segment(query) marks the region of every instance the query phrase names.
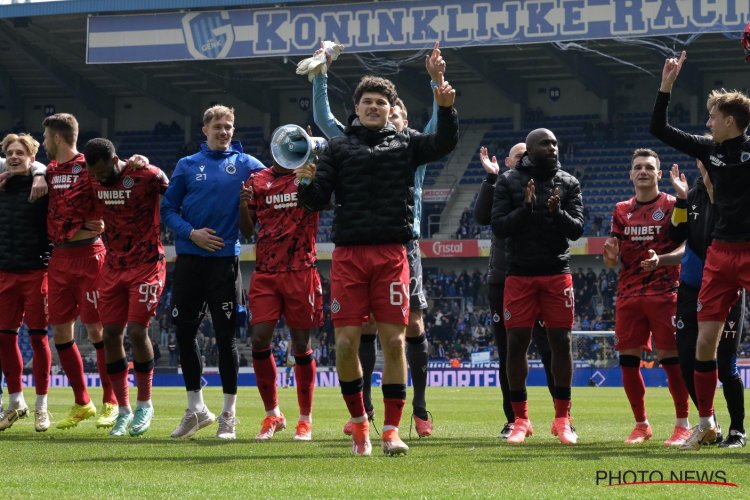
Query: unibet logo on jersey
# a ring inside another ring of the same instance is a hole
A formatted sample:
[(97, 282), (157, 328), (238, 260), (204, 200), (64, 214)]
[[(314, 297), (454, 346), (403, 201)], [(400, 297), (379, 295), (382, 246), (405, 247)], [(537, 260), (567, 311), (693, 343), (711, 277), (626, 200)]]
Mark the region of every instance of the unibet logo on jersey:
[(124, 205), (129, 198), (130, 200), (131, 192), (130, 188), (125, 190), (97, 190), (97, 195), (99, 199), (103, 201), (105, 205)]
[(71, 187), (78, 179), (80, 175), (70, 174), (60, 174), (52, 176), (51, 180), (52, 188), (55, 189), (67, 189)]
[(632, 241), (651, 241), (660, 234), (661, 228), (662, 227), (650, 225), (648, 226), (625, 226), (624, 231), (624, 236), (629, 236)]
[(283, 209), (297, 207), (297, 192), (293, 192), (291, 193), (283, 193), (271, 195), (266, 195), (265, 200), (266, 204), (273, 207), (275, 209)]

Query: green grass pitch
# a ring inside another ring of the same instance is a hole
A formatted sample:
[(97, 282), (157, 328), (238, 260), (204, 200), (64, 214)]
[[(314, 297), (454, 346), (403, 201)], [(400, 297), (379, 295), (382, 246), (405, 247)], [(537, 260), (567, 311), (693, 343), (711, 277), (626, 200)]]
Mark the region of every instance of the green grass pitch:
[[(666, 389), (647, 389), (647, 404), (655, 438), (641, 446), (627, 446), (622, 443), (634, 424), (622, 388), (573, 388), (573, 413), (580, 440), (576, 447), (564, 447), (548, 431), (554, 413), (546, 388), (530, 388), (530, 414), (536, 432), (523, 446), (511, 447), (495, 438), (503, 425), (498, 388), (427, 388), (428, 405), (434, 416), (435, 432), (431, 438), (409, 440), (409, 411), (402, 420), (401, 435), (411, 448), (407, 457), (390, 458), (382, 455), (377, 435), (372, 431), (373, 457), (352, 457), (349, 439), (340, 431), (348, 415), (337, 388), (316, 389), (314, 404), (313, 443), (302, 443), (291, 440), (297, 416), (295, 388), (279, 389), (280, 404), (288, 419), (288, 428), (267, 444), (253, 441), (263, 415), (257, 388), (242, 387), (238, 396), (238, 441), (222, 442), (213, 437), (217, 426), (208, 427), (189, 440), (172, 440), (169, 435), (183, 413), (186, 395), (180, 388), (155, 388), (155, 420), (150, 431), (142, 438), (109, 438), (105, 430), (96, 429), (91, 419), (68, 431), (55, 430), (54, 421), (62, 417), (73, 399), (69, 389), (53, 389), (49, 396), (54, 425), (45, 433), (34, 432), (32, 415), (0, 434), (0, 452), (4, 461), (0, 492), (4, 497), (71, 498), (423, 498), (593, 498), (597, 497), (648, 498), (750, 498), (750, 455), (747, 448), (736, 450), (705, 448), (698, 452), (684, 452), (665, 448), (660, 442), (670, 434), (673, 424), (672, 402)], [(667, 478), (673, 471), (724, 471), (725, 479), (739, 487), (688, 484), (611, 486), (596, 485), (597, 471), (629, 471), (659, 471)], [(203, 391), (210, 409), (217, 414), (221, 407), (220, 388), (212, 387)], [(718, 417), (728, 423), (720, 390), (717, 394)], [(382, 426), (382, 404), (376, 387), (376, 419)], [(27, 401), (33, 408), (33, 389), (25, 389)], [(97, 389), (91, 393), (97, 403), (101, 393)]]

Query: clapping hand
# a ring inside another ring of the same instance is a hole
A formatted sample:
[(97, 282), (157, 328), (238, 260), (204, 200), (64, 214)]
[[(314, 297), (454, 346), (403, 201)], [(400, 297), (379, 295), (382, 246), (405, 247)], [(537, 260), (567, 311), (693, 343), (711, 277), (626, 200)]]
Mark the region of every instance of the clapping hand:
[(482, 165), (484, 169), (488, 174), (497, 175), (499, 172), (500, 168), (496, 158), (493, 154), (491, 161), (489, 157), (487, 147), (481, 146), (479, 153), (479, 158)]

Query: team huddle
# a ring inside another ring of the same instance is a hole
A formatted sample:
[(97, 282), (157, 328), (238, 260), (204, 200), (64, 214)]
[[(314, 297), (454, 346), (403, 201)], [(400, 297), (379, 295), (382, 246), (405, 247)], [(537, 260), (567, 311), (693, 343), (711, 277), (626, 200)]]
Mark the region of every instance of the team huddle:
[[(109, 139), (91, 139), (77, 152), (78, 122), (65, 112), (44, 119), (44, 148), (51, 161), (46, 168), (34, 161), (40, 144), (28, 134), (9, 134), (1, 141), (6, 164), (0, 179), (0, 361), (11, 401), (0, 417), (0, 431), (30, 414), (22, 392), (23, 361), (17, 338), (23, 321), (28, 327), (33, 353), (35, 430), (45, 432), (51, 424), (47, 401), (51, 364), (48, 325), (64, 372), (74, 393), (74, 405), (56, 427), (67, 430), (92, 417), (114, 437), (143, 435), (152, 426), (154, 355), (148, 332), (166, 282), (166, 257), (160, 238), (160, 221), (175, 234), (172, 311), (188, 406), (171, 436), (184, 439), (217, 422), (217, 439), (236, 439), (239, 357), (235, 339), (242, 294), (239, 235), (257, 235), (256, 262), (248, 293), (248, 323), (252, 330), (252, 364), (265, 413), (256, 441), (268, 441), (288, 426), (277, 397), (277, 368), (272, 352), (275, 323), (283, 316), (291, 332), (289, 362), (293, 367), (299, 409), (293, 440), (310, 441), (316, 368), (311, 339), (323, 321), (323, 296), (315, 259), (319, 212), (334, 206), (330, 312), (335, 327), (336, 369), (349, 417), (344, 426), (355, 455), (371, 455), (370, 428), (376, 420), (370, 385), (375, 362), (376, 333), (384, 354), (382, 450), (388, 455), (405, 455), (409, 448), (398, 435), (406, 400), (408, 365), (413, 385), (412, 416), (419, 437), (431, 436), (433, 428), (425, 397), (428, 351), (422, 315), (426, 308), (419, 248), (421, 195), (426, 165), (452, 152), (459, 140), (454, 88), (445, 80), (446, 65), (437, 43), (425, 61), (433, 97), (432, 117), (422, 133), (408, 127), (407, 109), (390, 79), (363, 76), (353, 95), (355, 113), (344, 125), (331, 114), (327, 93), (327, 71), (335, 57), (323, 48), (313, 56), (326, 62), (311, 67), (314, 119), (330, 142), (316, 160), (292, 171), (275, 163), (267, 168), (234, 141), (234, 109), (216, 104), (203, 112), (204, 142), (197, 153), (180, 159), (170, 179), (141, 155), (121, 160)], [(638, 444), (652, 437), (640, 367), (642, 352), (654, 348), (666, 374), (676, 413), (674, 432), (663, 443), (691, 450), (713, 442), (731, 448), (745, 446), (743, 386), (736, 367), (745, 289), (750, 286), (750, 222), (742, 210), (750, 201), (744, 178), (750, 179), (750, 99), (739, 92), (714, 91), (708, 99), (710, 137), (689, 135), (667, 124), (670, 90), (686, 58), (666, 60), (650, 131), (667, 144), (699, 160), (703, 175), (691, 189), (675, 164), (670, 173), (675, 196), (658, 191), (661, 172), (658, 154), (646, 148), (634, 151), (630, 172), (636, 195), (614, 207), (611, 236), (604, 245), (604, 264), (621, 267), (617, 293), (616, 338), (625, 390), (636, 424), (625, 443)], [(579, 181), (560, 167), (555, 133), (537, 128), (509, 151), (505, 173), (483, 147), (478, 155), (488, 175), (475, 207), (476, 221), (491, 225), (493, 234), (488, 278), (506, 423), (499, 437), (517, 446), (533, 435), (526, 388), (527, 352), (532, 338), (541, 352), (554, 409), (551, 431), (564, 445), (575, 445), (579, 438), (571, 418), (573, 363), (571, 345), (575, 303), (568, 243), (583, 235), (583, 199)], [(217, 344), (223, 406), (217, 417), (204, 402), (198, 326), (209, 312)], [(74, 339), (74, 324), (80, 318), (95, 349), (104, 398), (98, 409), (88, 394), (82, 359)], [(715, 419), (713, 399), (720, 379), (732, 421), (725, 437)], [(688, 419), (690, 397), (698, 408), (700, 423), (691, 429)], [(137, 393), (134, 411), (129, 400), (129, 372), (132, 367)], [(123, 345), (126, 334), (133, 348), (131, 367)]]

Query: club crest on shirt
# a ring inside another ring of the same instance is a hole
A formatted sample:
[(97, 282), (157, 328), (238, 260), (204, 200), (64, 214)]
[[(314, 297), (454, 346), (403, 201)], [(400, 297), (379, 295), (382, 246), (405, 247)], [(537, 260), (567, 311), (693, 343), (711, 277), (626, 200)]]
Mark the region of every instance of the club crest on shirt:
[(750, 152), (744, 151), (743, 151), (741, 155), (741, 160), (742, 162), (746, 162), (750, 161)]
[(665, 215), (663, 211), (659, 208), (652, 214), (652, 219), (655, 221), (660, 221), (664, 219)]
[(498, 313), (495, 313), (493, 316), (493, 322), (498, 323), (500, 322), (500, 317)]
[(299, 186), (299, 179), (297, 178), (294, 179), (294, 184), (295, 186)]
[(699, 312), (702, 310), (702, 303), (699, 301), (697, 301), (697, 304), (696, 311)]
[(337, 299), (334, 299), (331, 304), (331, 312), (334, 313), (334, 314), (339, 312), (341, 308), (339, 302), (338, 303)]
[(78, 174), (82, 171), (82, 167), (78, 164), (74, 164), (71, 171), (72, 171), (73, 174)]
[(680, 320), (678, 320), (676, 325), (677, 329), (682, 330), (685, 326), (685, 325), (681, 318)]
[(171, 314), (173, 318), (174, 318), (178, 317), (179, 313), (177, 307), (174, 307), (172, 310)]
[(511, 313), (508, 308), (504, 312), (504, 317), (505, 321), (507, 321), (511, 319)]
[(237, 170), (235, 164), (231, 163), (229, 163), (225, 168), (226, 173), (232, 175), (236, 174)]
[(123, 179), (122, 184), (124, 185), (122, 186), (128, 189), (133, 187), (135, 183), (133, 179), (131, 177), (127, 176)]

